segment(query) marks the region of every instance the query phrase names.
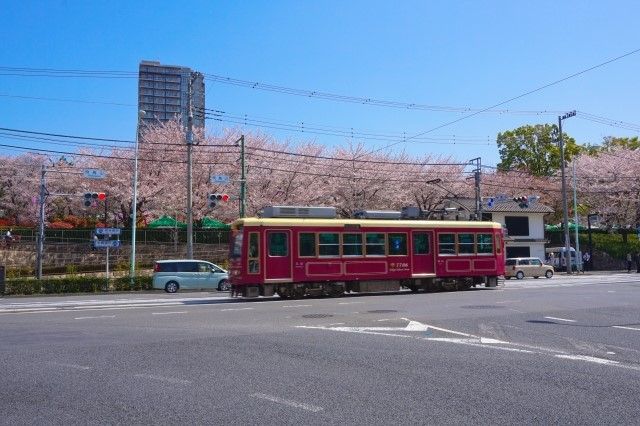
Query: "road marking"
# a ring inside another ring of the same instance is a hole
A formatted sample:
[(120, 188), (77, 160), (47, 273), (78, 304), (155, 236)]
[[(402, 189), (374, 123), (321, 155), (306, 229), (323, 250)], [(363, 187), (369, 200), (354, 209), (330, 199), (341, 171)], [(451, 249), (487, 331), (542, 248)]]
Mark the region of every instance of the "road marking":
[(620, 363), (616, 361), (600, 358), (582, 355), (572, 355), (556, 354), (555, 357), (563, 359), (578, 360), (606, 365), (616, 365)]
[(610, 293), (614, 293), (616, 292), (612, 290), (610, 290), (606, 292)]
[(296, 401), (283, 399), (275, 396), (259, 393), (249, 395), (252, 397), (267, 400), (275, 403), (280, 404), (313, 412), (318, 412), (324, 409), (321, 407), (299, 402)]
[(327, 325), (329, 326), (339, 325), (343, 325), (346, 323), (333, 323), (331, 324)]
[(338, 302), (338, 305), (346, 305), (357, 304), (361, 304), (365, 302)]
[(629, 327), (623, 326), (612, 326), (612, 328), (615, 328), (629, 330), (640, 331), (640, 328)]
[(381, 322), (392, 321), (392, 319), (378, 319), (377, 322)]
[(609, 351), (605, 353), (609, 354), (607, 355), (615, 355), (615, 352)]
[(289, 308), (306, 307), (311, 307), (314, 305), (308, 305), (304, 304), (306, 305), (283, 305), (282, 308)]
[(91, 370), (92, 368), (93, 367), (79, 365), (75, 364), (70, 364), (62, 363), (52, 362), (49, 364), (61, 367), (65, 367), (82, 370)]
[(152, 315), (163, 315), (176, 314), (180, 314), (189, 313), (186, 311), (176, 311), (172, 312), (153, 312)]
[(569, 322), (577, 322), (576, 320), (560, 318), (556, 317), (546, 316), (544, 318), (553, 320)]
[(179, 379), (167, 377), (153, 375), (145, 374), (135, 374), (134, 377), (143, 378), (161, 381), (176, 384), (191, 384), (192, 382), (188, 380)]
[(73, 318), (76, 320), (89, 319), (110, 318), (115, 318), (115, 315), (102, 315), (100, 316), (93, 316), (77, 317)]
[(229, 308), (227, 309), (221, 309), (221, 311), (235, 311), (248, 310), (252, 310), (255, 308)]
[(517, 303), (522, 301), (520, 300), (506, 300), (502, 301), (499, 301), (495, 302), (496, 304), (511, 303)]

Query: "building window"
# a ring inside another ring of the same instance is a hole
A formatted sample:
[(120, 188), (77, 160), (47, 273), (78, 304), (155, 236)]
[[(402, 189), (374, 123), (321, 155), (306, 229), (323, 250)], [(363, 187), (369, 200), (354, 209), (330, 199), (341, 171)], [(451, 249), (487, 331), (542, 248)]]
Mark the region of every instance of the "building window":
[(366, 256), (379, 256), (377, 255), (385, 256), (385, 233), (366, 233)]
[(348, 234), (344, 233), (343, 236), (343, 255), (348, 256), (362, 256), (363, 252), (362, 247), (362, 234)]
[(319, 244), (318, 244), (320, 256), (339, 256), (340, 252), (339, 251), (340, 248), (339, 243), (339, 233), (318, 233), (319, 240)]
[(406, 234), (396, 233), (388, 233), (388, 252), (390, 256), (395, 255), (407, 255), (407, 238)]
[(505, 224), (508, 231), (508, 236), (529, 236), (529, 217), (525, 216), (505, 216)]
[(316, 257), (316, 244), (315, 233), (299, 233), (299, 257)]

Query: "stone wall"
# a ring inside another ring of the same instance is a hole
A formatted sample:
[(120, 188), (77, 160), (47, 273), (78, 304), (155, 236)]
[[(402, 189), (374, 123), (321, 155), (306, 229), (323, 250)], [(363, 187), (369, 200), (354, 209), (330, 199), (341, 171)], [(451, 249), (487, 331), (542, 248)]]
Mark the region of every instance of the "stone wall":
[[(90, 244), (60, 243), (45, 244), (43, 260), (43, 269), (56, 268), (78, 267), (80, 264), (84, 268), (95, 266), (95, 270), (101, 270), (105, 268), (106, 260), (106, 249), (100, 249), (92, 250)], [(137, 243), (136, 248), (136, 263), (142, 267), (150, 267), (155, 260), (181, 258), (186, 258), (186, 244), (178, 245), (157, 243), (151, 244)], [(34, 243), (19, 242), (14, 244), (9, 248), (0, 248), (0, 264), (5, 265), (7, 269), (22, 269), (35, 268), (36, 260), (36, 249)], [(225, 244), (194, 244), (193, 250), (195, 259), (210, 261), (225, 267), (229, 247)], [(109, 249), (110, 270), (127, 269), (130, 261), (131, 247), (127, 245), (116, 249)]]

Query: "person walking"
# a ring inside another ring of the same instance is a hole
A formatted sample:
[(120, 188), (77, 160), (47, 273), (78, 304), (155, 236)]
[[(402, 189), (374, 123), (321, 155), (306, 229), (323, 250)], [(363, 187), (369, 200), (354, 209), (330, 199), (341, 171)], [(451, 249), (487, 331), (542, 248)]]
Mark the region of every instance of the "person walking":
[(631, 272), (632, 264), (632, 257), (631, 253), (628, 253), (626, 257), (627, 269), (629, 274)]
[(588, 271), (589, 269), (590, 264), (589, 264), (591, 256), (590, 255), (588, 251), (585, 251), (582, 257), (583, 257), (583, 271)]
[(12, 228), (8, 230), (7, 231), (5, 235), (5, 244), (7, 248), (10, 248), (12, 241), (13, 243)]

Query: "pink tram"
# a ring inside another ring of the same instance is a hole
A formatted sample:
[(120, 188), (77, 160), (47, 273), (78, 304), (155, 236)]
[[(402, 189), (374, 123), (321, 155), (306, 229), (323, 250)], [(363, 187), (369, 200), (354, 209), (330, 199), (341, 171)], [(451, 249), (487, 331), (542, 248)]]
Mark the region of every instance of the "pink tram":
[(503, 229), (497, 222), (370, 219), (336, 219), (334, 207), (266, 207), (261, 217), (237, 219), (232, 225), (232, 237), (230, 243), (230, 278), (233, 296), (253, 297), (278, 295), (283, 298), (298, 298), (307, 295), (323, 295), (338, 296), (348, 292), (368, 292), (397, 291), (405, 287), (413, 291), (451, 290), (466, 289), (481, 284), (490, 287), (496, 286), (498, 277), (504, 274), (505, 263)]

